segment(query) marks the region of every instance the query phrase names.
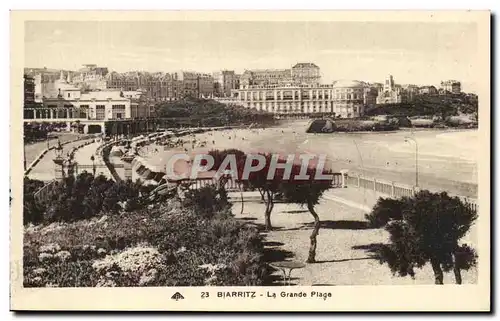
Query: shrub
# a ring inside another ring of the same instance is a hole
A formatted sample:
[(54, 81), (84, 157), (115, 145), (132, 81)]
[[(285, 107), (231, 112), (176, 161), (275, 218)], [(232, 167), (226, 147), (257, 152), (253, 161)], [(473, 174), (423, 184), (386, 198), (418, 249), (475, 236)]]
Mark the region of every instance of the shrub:
[(84, 172), (75, 177), (71, 176), (66, 178), (61, 182), (56, 182), (48, 193), (47, 200), (39, 202), (34, 199), (34, 192), (43, 186), (43, 182), (25, 179), (24, 190), (24, 209), (23, 216), (24, 224), (34, 224), (58, 222), (69, 222), (91, 218), (100, 214), (102, 210), (108, 211), (112, 213), (116, 213), (123, 208), (128, 211), (140, 208), (146, 204), (140, 196), (140, 191), (147, 194), (147, 189), (141, 187), (140, 183), (134, 183), (131, 181), (123, 181), (115, 182), (102, 175), (95, 177), (90, 173)]
[(380, 249), (380, 262), (388, 264), (392, 272), (404, 276), (415, 276), (414, 268), (420, 268), (427, 263), (431, 264), (434, 272), (436, 284), (443, 284), (443, 270), (447, 272), (453, 269), (457, 285), (462, 283), (460, 269), (468, 269), (476, 264), (476, 252), (465, 244), (459, 246), (459, 241), (468, 231), (477, 218), (476, 210), (472, 210), (457, 197), (451, 197), (444, 193), (432, 193), (428, 191), (422, 191), (410, 198), (404, 198), (398, 201), (389, 201), (379, 202), (371, 215), (372, 221), (379, 223), (386, 221), (391, 217), (400, 218), (395, 220), (389, 220), (385, 227), (390, 235), (390, 243)]
[[(228, 214), (227, 203), (216, 197), (218, 191), (212, 187), (194, 195), (190, 203), (180, 203), (176, 198), (126, 213), (122, 212), (95, 218), (35, 229), (28, 228), (25, 234), (24, 261), (24, 283), (26, 287), (55, 286), (156, 286), (251, 285), (261, 285), (267, 273), (263, 259), (263, 246), (261, 237), (256, 229), (248, 227)], [(134, 260), (130, 254), (145, 251), (153, 258), (144, 264)], [(214, 213), (209, 213), (205, 208), (195, 205), (193, 199), (208, 199), (215, 198), (204, 204), (211, 204)]]
[(228, 202), (227, 193), (223, 188), (218, 189), (214, 186), (209, 185), (196, 190), (190, 190), (186, 193), (186, 197), (183, 203), (184, 206), (190, 208), (195, 213), (201, 217), (206, 218), (213, 218), (214, 215), (225, 215), (223, 216), (231, 215), (231, 203)]
[(404, 207), (405, 203), (404, 199), (401, 200), (397, 199), (383, 198), (379, 198), (376, 203), (370, 214), (365, 214), (365, 218), (368, 220), (371, 227), (378, 228), (385, 226), (389, 221), (394, 220), (401, 220)]

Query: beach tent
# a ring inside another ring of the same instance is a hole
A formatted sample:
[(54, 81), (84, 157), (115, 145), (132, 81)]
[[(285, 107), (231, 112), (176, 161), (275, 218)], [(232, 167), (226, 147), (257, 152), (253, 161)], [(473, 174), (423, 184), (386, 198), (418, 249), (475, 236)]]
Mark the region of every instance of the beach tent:
[(122, 149), (118, 146), (114, 146), (111, 148), (110, 155), (111, 156), (115, 157), (119, 157), (123, 156), (124, 153)]

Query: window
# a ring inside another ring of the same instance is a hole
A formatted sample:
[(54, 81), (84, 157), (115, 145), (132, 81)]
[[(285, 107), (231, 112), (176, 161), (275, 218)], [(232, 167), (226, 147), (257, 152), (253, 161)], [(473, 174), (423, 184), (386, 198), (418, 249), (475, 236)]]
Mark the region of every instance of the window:
[(125, 112), (125, 105), (121, 105), (122, 104), (118, 105), (112, 105), (112, 119), (120, 119), (124, 118)]
[(103, 120), (105, 117), (105, 105), (96, 105), (96, 119), (101, 120)]
[(88, 108), (89, 110), (89, 105), (80, 105), (79, 111), (78, 114), (78, 118), (87, 118)]
[(70, 93), (68, 93), (67, 96), (69, 99), (71, 97)]

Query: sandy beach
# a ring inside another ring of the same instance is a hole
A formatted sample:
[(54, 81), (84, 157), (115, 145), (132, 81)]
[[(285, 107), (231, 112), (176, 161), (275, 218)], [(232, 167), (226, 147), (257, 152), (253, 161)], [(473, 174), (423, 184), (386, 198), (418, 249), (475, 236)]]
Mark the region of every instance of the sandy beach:
[(477, 130), (425, 130), (385, 132), (317, 134), (309, 134), (305, 132), (308, 121), (287, 122), (281, 127), (261, 129), (238, 129), (227, 131), (215, 131), (195, 135), (196, 142), (206, 142), (206, 146), (202, 148), (193, 147), (187, 136), (180, 138), (187, 142), (179, 148), (171, 149), (153, 144), (141, 150), (141, 155), (158, 170), (163, 171), (169, 158), (174, 153), (187, 153), (192, 156), (198, 153), (205, 153), (212, 149), (221, 149), (236, 148), (249, 153), (270, 152), (283, 154), (308, 153), (318, 155), (326, 153), (329, 167), (337, 171), (346, 169), (354, 174), (358, 173), (363, 175), (410, 185), (415, 185), (415, 146), (413, 142), (405, 142), (405, 137), (410, 136), (419, 143), (419, 187), (438, 191), (444, 190), (454, 194), (472, 197), (477, 197), (477, 164), (475, 158), (477, 154), (478, 143)]

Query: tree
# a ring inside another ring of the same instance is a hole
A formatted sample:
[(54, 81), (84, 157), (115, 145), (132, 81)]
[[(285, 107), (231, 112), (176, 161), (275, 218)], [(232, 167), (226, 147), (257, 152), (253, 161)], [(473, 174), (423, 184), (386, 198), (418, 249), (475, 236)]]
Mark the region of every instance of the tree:
[[(331, 187), (331, 180), (325, 176), (332, 173), (328, 170), (322, 171), (323, 176), (316, 175), (318, 170), (314, 162), (307, 169), (305, 173), (309, 179), (301, 179), (300, 175), (302, 164), (293, 163), (289, 176), (284, 168), (277, 168), (272, 176), (268, 178), (272, 156), (269, 154), (263, 154), (265, 161), (265, 166), (260, 170), (250, 173), (248, 180), (248, 186), (257, 189), (261, 194), (262, 199), (266, 205), (265, 214), (265, 225), (267, 230), (272, 230), (271, 218), (271, 214), (274, 207), (274, 203), (277, 195), (281, 195), (284, 202), (294, 203), (302, 205), (306, 205), (314, 220), (314, 224), (312, 233), (310, 237), (310, 248), (307, 263), (314, 263), (316, 254), (317, 240), (321, 223), (318, 215), (315, 210), (315, 206), (324, 192)], [(277, 163), (283, 163), (284, 159), (280, 159)]]
[[(208, 155), (212, 156), (214, 160), (214, 164), (212, 170), (223, 172), (223, 171), (228, 169), (228, 164), (226, 164), (225, 168), (220, 168), (223, 163), (224, 159), (225, 159), (230, 155), (234, 156), (236, 163), (237, 168), (243, 167), (246, 160), (246, 155), (243, 151), (236, 149), (226, 149), (221, 151), (219, 150), (213, 150), (209, 151)], [(237, 180), (240, 185), (240, 189), (241, 203), (242, 204), (241, 211), (242, 215), (244, 208), (244, 203), (243, 190), (245, 186), (247, 186), (246, 182), (238, 179)], [(221, 180), (225, 182), (227, 181), (228, 177), (222, 177)], [(207, 162), (202, 162), (201, 165), (205, 166)]]
[(381, 263), (387, 263), (392, 271), (400, 276), (415, 275), (414, 269), (423, 267), (427, 263), (431, 264), (435, 278), (435, 284), (443, 284), (443, 273), (453, 270), (457, 284), (462, 284), (461, 269), (467, 270), (476, 264), (477, 255), (474, 249), (465, 244), (459, 245), (459, 240), (465, 236), (477, 218), (477, 212), (457, 197), (451, 197), (445, 193), (432, 193), (428, 191), (422, 191), (411, 197), (406, 197), (399, 200), (387, 200), (380, 202), (368, 216), (369, 222), (376, 222), (376, 227), (385, 224), (385, 229), (390, 233), (390, 243), (381, 247), (378, 251)]
[[(318, 215), (315, 210), (315, 205), (317, 205), (323, 193), (331, 187), (331, 180), (321, 177), (317, 178), (317, 168), (314, 166), (308, 167), (306, 174), (310, 178), (306, 180), (296, 179), (300, 172), (301, 165), (295, 164), (292, 167), (292, 171), (289, 180), (283, 180), (279, 187), (279, 191), (282, 193), (283, 197), (286, 202), (300, 204), (301, 206), (306, 205), (314, 220), (313, 230), (310, 237), (310, 247), (307, 262), (312, 263), (316, 262), (315, 255), (316, 257), (317, 237), (321, 223)], [(318, 174), (330, 175), (332, 171), (326, 170)]]
[[(265, 226), (268, 231), (272, 229), (271, 218), (271, 214), (274, 207), (275, 196), (279, 190), (279, 186), (282, 180), (282, 170), (278, 169), (270, 179), (268, 179), (268, 173), (269, 173), (272, 155), (270, 154), (258, 154), (264, 157), (265, 161), (265, 164), (262, 169), (250, 173), (247, 178), (243, 176), (244, 166), (238, 166), (238, 177), (248, 186), (259, 191), (262, 201), (266, 204), (265, 215)], [(251, 165), (254, 167), (258, 165), (258, 161), (253, 158)]]
[(369, 222), (370, 226), (376, 228), (380, 228), (386, 225), (389, 221), (394, 220), (401, 220), (402, 218), (403, 206), (407, 203), (402, 199), (396, 199), (384, 198), (380, 197), (377, 201), (370, 214), (366, 214), (365, 217)]

